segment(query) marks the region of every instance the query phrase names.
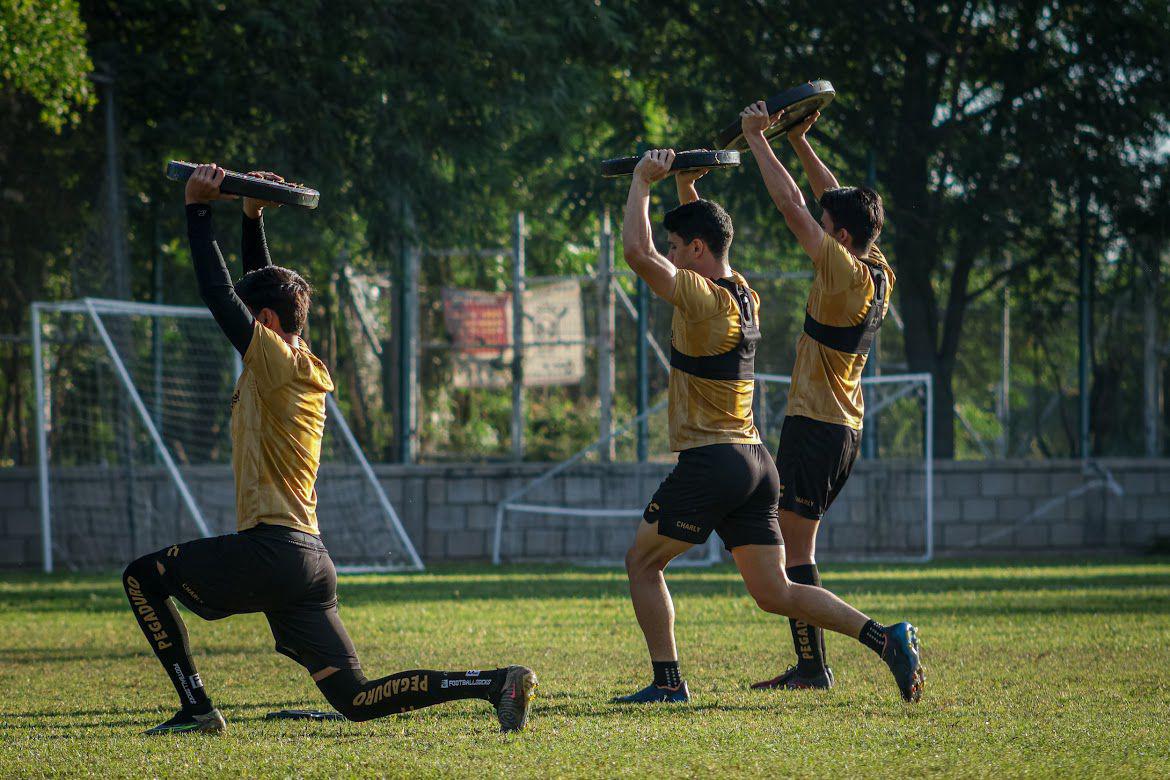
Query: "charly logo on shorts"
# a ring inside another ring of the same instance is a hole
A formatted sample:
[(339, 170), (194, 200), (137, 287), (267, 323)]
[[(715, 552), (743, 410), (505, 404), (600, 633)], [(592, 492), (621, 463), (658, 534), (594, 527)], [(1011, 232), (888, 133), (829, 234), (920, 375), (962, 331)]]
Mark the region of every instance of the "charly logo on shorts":
[(660, 505), (656, 502), (651, 502), (647, 508), (647, 512), (656, 512), (660, 510)]
[(680, 528), (691, 531), (699, 534), (702, 530), (699, 526), (689, 523), (680, 521), (675, 524)]

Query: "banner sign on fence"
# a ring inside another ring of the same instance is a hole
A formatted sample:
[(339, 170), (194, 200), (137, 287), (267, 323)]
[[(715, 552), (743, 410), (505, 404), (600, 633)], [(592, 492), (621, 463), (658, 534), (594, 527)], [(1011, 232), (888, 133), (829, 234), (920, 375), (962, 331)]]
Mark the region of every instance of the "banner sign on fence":
[(529, 387), (580, 383), (585, 375), (585, 329), (580, 283), (576, 280), (565, 280), (527, 289), (524, 294), (524, 384)]
[[(460, 388), (501, 388), (511, 384), (512, 342), (512, 294), (444, 288), (442, 292), (445, 325), (453, 342), (452, 359), (453, 385)], [(585, 375), (584, 318), (579, 283), (573, 279), (529, 288), (524, 294), (524, 385), (541, 386), (579, 383)]]

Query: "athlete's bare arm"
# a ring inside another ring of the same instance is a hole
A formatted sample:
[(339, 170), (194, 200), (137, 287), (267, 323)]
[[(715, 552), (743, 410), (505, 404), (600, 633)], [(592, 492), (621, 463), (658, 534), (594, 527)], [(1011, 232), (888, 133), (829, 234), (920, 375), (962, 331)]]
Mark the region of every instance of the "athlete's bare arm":
[(790, 143), (802, 165), (813, 191), (815, 197), (818, 201), (826, 190), (839, 188), (839, 184), (835, 177), (819, 157), (807, 139), (808, 132), (820, 116), (820, 112), (815, 112), (803, 122), (790, 130), (787, 135)]
[(645, 281), (654, 293), (668, 301), (673, 298), (676, 272), (675, 266), (655, 249), (652, 237), (652, 229), (649, 217), (649, 192), (652, 184), (667, 177), (675, 156), (674, 150), (650, 150), (641, 159), (635, 169), (624, 214), (622, 235), (625, 260), (634, 272)]
[(676, 184), (680, 206), (700, 199), (695, 184), (696, 181), (707, 173), (709, 169), (703, 168), (693, 171), (681, 172), (676, 175)]
[(792, 177), (777, 158), (763, 133), (775, 119), (767, 114), (766, 102), (760, 101), (745, 108), (741, 115), (743, 134), (755, 158), (771, 198), (784, 217), (787, 225), (810, 257), (819, 249), (824, 236), (824, 230), (809, 211), (802, 193)]

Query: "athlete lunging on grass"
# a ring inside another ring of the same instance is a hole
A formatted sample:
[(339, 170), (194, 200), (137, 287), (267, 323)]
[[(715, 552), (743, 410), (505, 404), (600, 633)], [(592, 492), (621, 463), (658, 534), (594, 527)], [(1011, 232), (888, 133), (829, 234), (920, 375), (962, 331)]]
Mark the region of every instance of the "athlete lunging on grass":
[(223, 732), (227, 725), (209, 697), (191, 656), (187, 631), (171, 597), (204, 619), (215, 620), (235, 614), (263, 612), (271, 626), (276, 650), (304, 666), (327, 700), (349, 720), (364, 721), (458, 699), (480, 698), (494, 706), (502, 732), (523, 729), (537, 678), (523, 665), (487, 671), (409, 670), (371, 681), (366, 678), (338, 612), (336, 570), (318, 530), (315, 487), (325, 419), (325, 395), (335, 389), (327, 369), (300, 337), (307, 316), (311, 290), (300, 274), (270, 263), (262, 219), (263, 200), (243, 200), (243, 276), (234, 287), (214, 238), (210, 201), (231, 198), (219, 192), (225, 173), (215, 165), (202, 165), (191, 175), (185, 191), (188, 234), (200, 295), (244, 363), (232, 401), (231, 433), (238, 533), (179, 544), (137, 559), (126, 568), (122, 581), (139, 625), (179, 695), (181, 709), (173, 718), (145, 733)]
[(891, 669), (904, 699), (916, 701), (922, 689), (914, 629), (904, 622), (885, 629), (826, 590), (792, 582), (785, 573), (784, 544), (778, 521), (780, 482), (774, 460), (761, 441), (752, 416), (755, 348), (760, 337), (759, 297), (729, 264), (728, 251), (734, 234), (730, 217), (718, 204), (697, 198), (691, 175), (677, 183), (683, 204), (664, 216), (670, 250), (665, 258), (655, 250), (649, 216), (650, 185), (669, 176), (674, 150), (652, 150), (640, 160), (634, 173), (625, 210), (623, 237), (625, 260), (658, 296), (674, 305), (669, 393), (669, 436), (672, 450), (679, 452), (677, 466), (659, 487), (647, 507), (626, 560), (632, 602), (652, 660), (654, 680), (647, 688), (614, 701), (638, 703), (688, 701), (690, 692), (681, 675), (673, 628), (675, 611), (662, 573), (669, 562), (716, 532), (730, 551), (749, 592), (761, 609), (853, 636), (881, 655)]
[[(805, 136), (820, 114), (814, 114), (787, 133), (823, 211), (820, 224), (811, 214), (797, 185), (773, 152), (764, 132), (773, 122), (763, 101), (748, 106), (741, 114), (742, 130), (772, 198), (792, 232), (814, 264), (814, 277), (807, 303), (802, 334), (798, 341), (787, 406), (776, 458), (780, 479), (779, 522), (788, 553), (787, 576), (791, 582), (820, 587), (820, 579), (815, 560), (815, 540), (820, 521), (845, 484), (859, 452), (864, 406), (860, 380), (869, 350), (886, 312), (896, 277), (875, 242), (885, 220), (880, 195), (865, 187), (842, 187), (817, 156)], [(757, 689), (828, 689), (835, 681), (825, 661), (824, 631), (795, 616), (790, 616), (790, 628), (798, 662), (776, 677), (750, 686)], [(881, 631), (873, 625), (866, 628), (861, 639), (879, 652), (902, 645), (918, 666), (917, 631), (906, 623)], [(909, 692), (903, 687), (903, 695), (917, 697), (923, 684), (920, 668)]]

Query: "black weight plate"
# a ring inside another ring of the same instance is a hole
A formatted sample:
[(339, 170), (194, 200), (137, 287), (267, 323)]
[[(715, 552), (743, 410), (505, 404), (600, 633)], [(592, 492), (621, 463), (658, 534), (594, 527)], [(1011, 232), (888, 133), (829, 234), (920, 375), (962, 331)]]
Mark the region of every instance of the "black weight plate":
[[(318, 191), (302, 186), (270, 181), (227, 170), (225, 178), (220, 188), (223, 193), (265, 200), (288, 205), (312, 209), (317, 207), (320, 195)], [(172, 161), (167, 165), (166, 175), (169, 179), (182, 182), (188, 180), (197, 166), (191, 163), (180, 161)]]
[[(671, 167), (671, 171), (676, 172), (690, 171), (705, 168), (725, 168), (738, 166), (740, 162), (740, 152), (732, 150), (691, 150), (677, 153)], [(631, 175), (642, 156), (629, 156), (604, 160), (601, 165), (602, 177), (611, 178)]]
[[(822, 110), (834, 100), (836, 93), (831, 83), (825, 79), (803, 84), (773, 96), (766, 101), (768, 113), (772, 116), (783, 109), (786, 113), (783, 117), (765, 132), (765, 136), (770, 140), (798, 125), (815, 112)], [(716, 145), (722, 148), (729, 149), (747, 150), (748, 146), (742, 135), (741, 120), (737, 119), (720, 131), (716, 139)]]

